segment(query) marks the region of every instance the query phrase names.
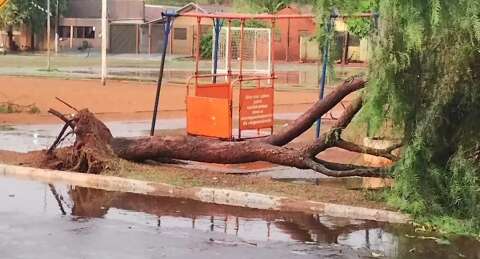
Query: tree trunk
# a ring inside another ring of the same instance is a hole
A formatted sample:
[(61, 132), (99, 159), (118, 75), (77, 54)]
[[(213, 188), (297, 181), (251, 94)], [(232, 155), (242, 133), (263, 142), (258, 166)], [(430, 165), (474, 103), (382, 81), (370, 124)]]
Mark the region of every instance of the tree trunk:
[(13, 32), (13, 26), (9, 25), (7, 27), (8, 46), (8, 49), (12, 51), (16, 50), (14, 49)]
[(30, 24), (30, 51), (34, 51), (35, 49), (35, 34), (34, 29), (32, 24)]
[[(66, 158), (61, 159), (62, 168), (92, 173), (98, 173), (108, 165), (108, 160), (117, 157), (131, 161), (142, 162), (146, 160), (176, 159), (212, 163), (232, 164), (262, 161), (304, 169), (310, 169), (326, 175), (338, 177), (358, 175), (359, 176), (386, 176), (387, 170), (383, 168), (371, 168), (359, 166), (339, 164), (321, 160), (316, 158), (317, 154), (331, 147), (345, 147), (349, 150), (383, 156), (392, 160), (396, 160), (394, 156), (390, 154), (393, 149), (378, 150), (360, 146), (341, 139), (341, 132), (350, 122), (362, 105), (361, 98), (357, 98), (347, 107), (342, 115), (333, 126), (331, 131), (323, 134), (319, 139), (309, 144), (294, 148), (284, 146), (310, 128), (314, 122), (337, 104), (347, 95), (364, 87), (366, 81), (355, 79), (343, 83), (322, 100), (317, 102), (301, 116), (281, 130), (267, 138), (241, 141), (225, 141), (209, 138), (190, 136), (158, 136), (135, 138), (114, 138), (106, 126), (87, 110), (80, 110), (72, 120), (62, 118), (73, 129), (77, 140)], [(57, 140), (52, 147), (56, 146)]]

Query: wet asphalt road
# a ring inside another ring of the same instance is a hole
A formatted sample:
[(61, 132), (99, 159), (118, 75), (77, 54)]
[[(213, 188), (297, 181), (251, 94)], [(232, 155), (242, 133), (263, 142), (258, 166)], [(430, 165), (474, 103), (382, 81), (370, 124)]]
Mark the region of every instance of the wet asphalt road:
[[(294, 239), (280, 228), (271, 228), (270, 238), (266, 235), (264, 219), (242, 218), (236, 227), (233, 219), (223, 227), (223, 217), (218, 216), (211, 225), (211, 218), (199, 214), (196, 219), (196, 226), (192, 227), (191, 218), (171, 216), (172, 213), (183, 213), (173, 208), (161, 208), (157, 214), (163, 213), (166, 217), (143, 212), (112, 208), (103, 208), (111, 201), (113, 196), (101, 197), (101, 205), (93, 198), (88, 201), (90, 193), (83, 188), (79, 198), (74, 195), (68, 187), (56, 185), (55, 191), (60, 198), (56, 200), (50, 188), (45, 184), (26, 181), (19, 181), (7, 178), (0, 178), (0, 258), (139, 258), (314, 258), (360, 258), (354, 250), (344, 245), (309, 242)], [(229, 231), (223, 229), (229, 224), (233, 225)], [(176, 204), (176, 200), (159, 203)], [(145, 206), (151, 207), (155, 204), (151, 202)], [(203, 207), (198, 210), (206, 211)], [(62, 204), (63, 210), (58, 206)], [(212, 210), (218, 211), (219, 207)]]

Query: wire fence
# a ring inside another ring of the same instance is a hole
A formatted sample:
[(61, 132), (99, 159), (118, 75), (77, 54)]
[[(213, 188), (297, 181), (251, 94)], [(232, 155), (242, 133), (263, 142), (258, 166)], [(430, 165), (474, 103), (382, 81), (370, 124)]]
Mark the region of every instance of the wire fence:
[[(37, 76), (75, 79), (99, 79), (101, 72), (101, 60), (99, 51), (76, 51), (74, 52), (64, 52), (50, 55), (51, 69), (47, 71), (47, 56), (45, 52), (11, 53), (0, 55), (0, 75), (19, 76)], [(160, 54), (109, 54), (107, 58), (109, 80), (125, 80), (155, 82), (158, 78), (160, 59)], [(318, 89), (318, 85), (320, 74), (319, 64), (315, 63), (281, 62), (276, 62), (275, 66), (278, 87), (291, 88)], [(194, 61), (192, 57), (176, 56), (167, 56), (164, 75), (164, 84), (185, 84), (187, 80), (194, 72)], [(366, 68), (360, 67), (336, 67), (335, 72), (335, 77), (330, 77), (328, 81), (330, 86), (334, 85), (350, 76), (364, 72)], [(211, 73), (212, 61), (207, 59), (200, 62), (200, 73)]]

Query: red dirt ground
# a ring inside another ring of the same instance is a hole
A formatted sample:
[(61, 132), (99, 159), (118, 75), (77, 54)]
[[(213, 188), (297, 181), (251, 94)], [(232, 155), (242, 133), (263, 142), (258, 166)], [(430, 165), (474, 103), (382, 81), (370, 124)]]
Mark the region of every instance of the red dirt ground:
[[(73, 112), (54, 98), (59, 97), (68, 102), (79, 109), (86, 108), (95, 113), (102, 120), (122, 120), (147, 119), (151, 117), (155, 95), (156, 83), (144, 83), (129, 81), (108, 81), (107, 86), (102, 86), (99, 80), (72, 80), (30, 77), (20, 77), (0, 76), (0, 102), (10, 102), (22, 105), (35, 104), (40, 110), (41, 114), (0, 114), (0, 123), (11, 124), (55, 123), (59, 120), (47, 114), (48, 109), (52, 108), (66, 113)], [(302, 112), (318, 99), (318, 92), (311, 91), (277, 91), (275, 95), (276, 108), (276, 113), (289, 112)], [(160, 102), (160, 112), (159, 116), (163, 118), (184, 117), (186, 88), (181, 85), (167, 85), (162, 88)]]

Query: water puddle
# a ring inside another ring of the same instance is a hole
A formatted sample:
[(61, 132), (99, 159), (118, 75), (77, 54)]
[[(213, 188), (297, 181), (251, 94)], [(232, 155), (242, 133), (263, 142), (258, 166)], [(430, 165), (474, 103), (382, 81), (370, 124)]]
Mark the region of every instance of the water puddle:
[[(4, 150), (20, 152), (26, 152), (36, 150), (47, 149), (54, 141), (63, 125), (59, 124), (38, 124), (36, 125), (0, 125), (0, 150)], [(111, 130), (113, 136), (120, 137), (129, 137), (148, 136), (150, 132), (151, 121), (142, 120), (140, 121), (120, 121), (106, 122), (107, 127)], [(185, 129), (186, 125), (185, 117), (176, 119), (158, 119), (156, 125), (158, 131)], [(299, 113), (284, 113), (275, 115), (275, 120), (288, 120), (296, 117)], [(73, 144), (73, 138), (65, 140), (64, 145), (68, 145)]]
[(456, 238), (442, 244), (432, 239), (420, 239), (415, 237), (430, 233), (415, 233), (409, 226), (393, 225), (366, 221), (327, 217), (316, 215), (260, 210), (208, 204), (185, 199), (146, 196), (137, 194), (113, 192), (58, 184), (46, 184), (0, 177), (0, 258), (199, 258), (326, 258), (369, 258), (376, 257), (399, 258), (480, 258), (480, 243), (474, 239)]
[[(4, 150), (20, 152), (26, 152), (34, 150), (47, 149), (54, 141), (63, 125), (57, 124), (39, 124), (35, 125), (18, 125), (8, 126), (8, 130), (0, 130), (0, 150)], [(106, 122), (107, 128), (108, 126), (114, 136), (130, 137), (143, 136), (149, 135), (150, 121), (118, 121), (116, 122)], [(157, 122), (157, 130), (169, 130), (185, 128), (185, 119), (159, 119)], [(73, 144), (73, 137), (64, 142), (65, 145)]]
[[(283, 85), (309, 87), (317, 88), (320, 74), (316, 67), (311, 67), (304, 71), (276, 71), (276, 83)], [(112, 67), (107, 70), (110, 77), (148, 81), (153, 81), (157, 80), (159, 71), (158, 68), (143, 68), (121, 67)], [(193, 68), (188, 67), (183, 69), (165, 69), (163, 75), (164, 81), (184, 81), (188, 78), (194, 75)], [(62, 69), (60, 72), (68, 74), (72, 76), (98, 76), (100, 72), (99, 68), (76, 68), (72, 69)], [(199, 74), (211, 74), (211, 70), (199, 70)]]

